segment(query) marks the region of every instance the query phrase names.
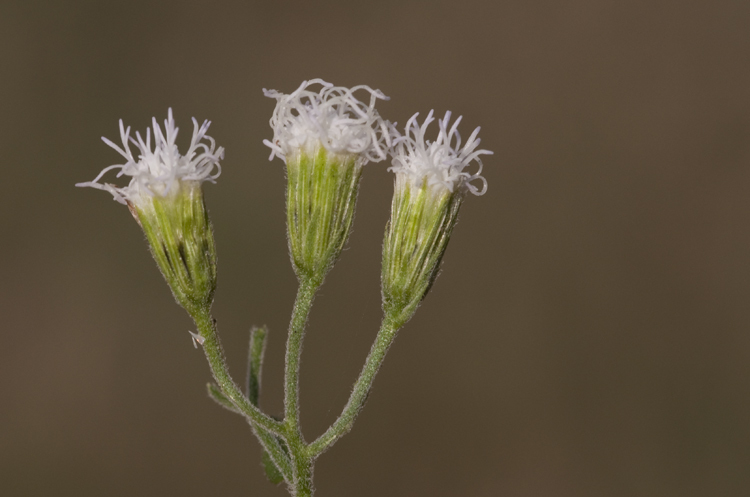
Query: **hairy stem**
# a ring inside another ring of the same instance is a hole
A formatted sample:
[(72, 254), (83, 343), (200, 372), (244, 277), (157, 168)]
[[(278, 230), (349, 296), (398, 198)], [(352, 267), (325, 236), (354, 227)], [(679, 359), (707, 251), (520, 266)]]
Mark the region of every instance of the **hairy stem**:
[(301, 278), (290, 325), (286, 353), (285, 380), (285, 397), (284, 401), (285, 411), (284, 424), (289, 434), (299, 437), (299, 442), (303, 442), (299, 422), (299, 376), (301, 353), (305, 327), (315, 293), (319, 285)]
[(326, 432), (308, 446), (310, 454), (315, 457), (334, 444), (337, 440), (350, 431), (357, 416), (365, 403), (375, 377), (395, 336), (400, 324), (390, 316), (386, 315), (358, 379), (355, 383), (349, 399), (340, 416)]
[(303, 338), (306, 325), (314, 296), (320, 284), (305, 278), (300, 278), (300, 283), (291, 319), (286, 352), (285, 381), (285, 396), (284, 403), (285, 407), (284, 426), (286, 433), (285, 437), (292, 461), (293, 477), (292, 492), (295, 497), (305, 497), (312, 496), (313, 492), (312, 475), (314, 458), (310, 456), (302, 434), (299, 419), (299, 376)]
[(297, 453), (294, 457), (294, 474), (293, 497), (311, 497), (314, 491), (313, 484), (313, 470), (314, 458), (309, 456), (305, 449), (301, 453)]
[(282, 436), (286, 435), (282, 423), (268, 416), (252, 404), (230, 376), (222, 346), (216, 330), (215, 322), (207, 310), (203, 312), (197, 312), (192, 316), (200, 334), (204, 341), (202, 345), (212, 373), (218, 385), (224, 394), (241, 412), (250, 422), (267, 431)]

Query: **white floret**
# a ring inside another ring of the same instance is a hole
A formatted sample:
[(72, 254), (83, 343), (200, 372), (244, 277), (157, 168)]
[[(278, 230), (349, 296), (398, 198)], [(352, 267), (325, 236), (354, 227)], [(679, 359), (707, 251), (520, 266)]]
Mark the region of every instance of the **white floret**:
[[(269, 160), (276, 156), (286, 161), (286, 156), (300, 150), (311, 151), (320, 144), (330, 152), (340, 154), (358, 154), (366, 161), (378, 162), (386, 158), (390, 140), (387, 122), (383, 120), (375, 109), (376, 99), (389, 99), (383, 93), (366, 86), (356, 86), (351, 88), (337, 87), (320, 79), (304, 81), (297, 90), (290, 94), (284, 94), (274, 90), (263, 90), (265, 96), (277, 99), (277, 104), (269, 124), (274, 132), (273, 140), (262, 141), (272, 150)], [(369, 105), (355, 98), (354, 93), (361, 90), (370, 93)], [(314, 85), (321, 85), (321, 89), (317, 92), (308, 89)]]
[[(130, 136), (130, 126), (125, 130), (122, 119), (119, 121), (120, 135), (122, 142), (122, 148), (103, 136), (103, 141), (123, 156), (127, 161), (123, 164), (118, 164), (106, 167), (93, 181), (75, 184), (80, 187), (92, 187), (110, 192), (120, 203), (135, 202), (144, 195), (158, 195), (165, 196), (178, 187), (180, 181), (193, 181), (199, 183), (205, 181), (215, 182), (221, 172), (219, 161), (223, 159), (224, 151), (223, 146), (216, 149), (214, 139), (206, 134), (211, 122), (206, 120), (200, 126), (195, 118), (192, 119), (194, 127), (189, 149), (185, 155), (180, 155), (175, 142), (179, 129), (175, 127), (173, 115), (170, 107), (163, 132), (154, 117), (152, 121), (154, 136), (154, 146), (152, 151), (151, 142), (151, 129), (147, 128), (145, 142), (138, 131), (135, 139)], [(101, 178), (108, 172), (115, 169), (120, 169), (115, 177), (130, 176), (132, 180), (126, 187), (118, 187), (109, 183), (100, 183)], [(137, 147), (139, 154), (136, 158), (130, 148), (131, 143)]]
[[(486, 179), (481, 175), (482, 165), (479, 155), (494, 153), (488, 150), (476, 150), (481, 141), (477, 136), (481, 128), (476, 128), (462, 148), (461, 139), (457, 129), (462, 117), (458, 118), (448, 129), (451, 113), (447, 111), (444, 118), (439, 121), (439, 134), (435, 141), (425, 140), (425, 133), (428, 126), (434, 120), (432, 109), (420, 127), (417, 122), (418, 113), (411, 117), (405, 127), (405, 135), (401, 135), (392, 126), (391, 131), (393, 136), (392, 165), (389, 170), (404, 176), (415, 186), (420, 187), (426, 179), (429, 186), (443, 187), (453, 192), (457, 189), (465, 189), (476, 195), (483, 195), (487, 189)], [(477, 162), (477, 170), (472, 173), (464, 170), (473, 162)], [(481, 182), (481, 189), (471, 183), (476, 181)]]

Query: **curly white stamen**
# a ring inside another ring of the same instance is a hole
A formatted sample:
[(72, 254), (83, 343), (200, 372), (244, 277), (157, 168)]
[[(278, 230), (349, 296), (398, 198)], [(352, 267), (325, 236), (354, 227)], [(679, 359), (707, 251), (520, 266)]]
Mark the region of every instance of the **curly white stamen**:
[[(476, 150), (480, 142), (478, 135), (480, 128), (476, 128), (462, 148), (461, 139), (457, 129), (462, 117), (457, 119), (448, 130), (451, 112), (447, 111), (444, 118), (438, 121), (440, 130), (437, 139), (433, 141), (425, 140), (425, 133), (428, 126), (434, 120), (432, 109), (420, 128), (417, 122), (418, 112), (410, 118), (405, 127), (405, 135), (401, 136), (394, 126), (390, 128), (393, 137), (392, 164), (389, 170), (405, 176), (414, 186), (420, 186), (426, 178), (429, 186), (446, 187), (451, 193), (457, 188), (464, 188), (476, 195), (483, 195), (487, 189), (486, 179), (481, 175), (482, 165), (479, 155), (494, 153), (488, 150)], [(463, 170), (473, 162), (477, 163), (478, 169), (473, 174)], [(471, 183), (476, 180), (482, 183), (481, 189)]]
[[(103, 136), (103, 141), (118, 152), (126, 159), (126, 163), (108, 166), (93, 181), (75, 184), (80, 187), (92, 187), (110, 192), (116, 200), (122, 203), (135, 202), (143, 195), (158, 195), (165, 196), (182, 181), (193, 181), (199, 183), (205, 181), (215, 182), (222, 171), (219, 162), (224, 156), (223, 146), (216, 149), (214, 140), (206, 134), (211, 122), (206, 120), (200, 127), (195, 117), (192, 120), (194, 127), (189, 149), (185, 155), (180, 155), (175, 142), (179, 129), (175, 127), (171, 107), (168, 111), (168, 117), (164, 122), (164, 134), (154, 117), (152, 121), (154, 133), (154, 149), (151, 148), (151, 129), (147, 128), (145, 142), (140, 134), (136, 131), (136, 139), (130, 136), (130, 126), (125, 130), (122, 119), (119, 121), (120, 135), (122, 142), (122, 148)], [(100, 179), (109, 171), (115, 169), (120, 169), (116, 177), (127, 176), (133, 177), (127, 187), (118, 187), (109, 183), (99, 183)], [(131, 143), (138, 147), (140, 154), (136, 160), (130, 148)], [(204, 138), (208, 143), (203, 142)]]
[[(265, 96), (277, 99), (277, 104), (270, 122), (274, 135), (272, 141), (266, 140), (262, 141), (271, 149), (270, 161), (275, 155), (286, 161), (286, 155), (301, 149), (310, 151), (320, 144), (330, 152), (341, 154), (358, 154), (366, 161), (378, 162), (386, 158), (390, 140), (387, 122), (383, 120), (375, 109), (376, 99), (389, 99), (382, 92), (363, 85), (351, 88), (337, 87), (320, 79), (303, 82), (296, 91), (287, 95), (274, 90), (263, 90)], [(357, 99), (353, 94), (360, 89), (370, 93), (370, 101), (368, 106)], [(309, 87), (318, 84), (322, 86), (319, 92), (310, 91)]]

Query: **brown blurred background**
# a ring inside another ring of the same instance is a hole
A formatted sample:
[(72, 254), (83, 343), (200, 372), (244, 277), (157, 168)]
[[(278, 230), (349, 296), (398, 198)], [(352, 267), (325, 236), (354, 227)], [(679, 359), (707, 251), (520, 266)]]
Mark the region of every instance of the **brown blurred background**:
[[(750, 489), (750, 2), (465, 1), (293, 2), (4, 2), (0, 7), (0, 149), (2, 153), (0, 300), (0, 494), (4, 496), (285, 496), (286, 489), (268, 484), (260, 467), (260, 448), (241, 418), (215, 406), (204, 394), (209, 369), (187, 334), (192, 324), (170, 295), (129, 212), (103, 192), (73, 187), (119, 159), (98, 137), (118, 138), (117, 119), (142, 131), (172, 106), (186, 143), (191, 116), (214, 121), (210, 134), (227, 150), (219, 183), (205, 187), (221, 260), (215, 311), (234, 375), (243, 376), (248, 327), (265, 322), (270, 328), (262, 403), (268, 412), (280, 412), (285, 331), (296, 287), (285, 246), (283, 165), (263, 144), (274, 102), (262, 96), (262, 87), (291, 91), (305, 79), (320, 77), (340, 85), (369, 84), (393, 98), (379, 107), (384, 117), (403, 123), (415, 111), (464, 114), (463, 134), (481, 124), (482, 145), (496, 152), (484, 161), (489, 193), (466, 201), (439, 280), (417, 314), (398, 337), (354, 430), (319, 460), (316, 469), (317, 496), (744, 496)], [(379, 323), (379, 257), (393, 181), (382, 162), (366, 168), (350, 247), (328, 279), (314, 307), (303, 357), (302, 422), (308, 440), (320, 434), (341, 410)]]

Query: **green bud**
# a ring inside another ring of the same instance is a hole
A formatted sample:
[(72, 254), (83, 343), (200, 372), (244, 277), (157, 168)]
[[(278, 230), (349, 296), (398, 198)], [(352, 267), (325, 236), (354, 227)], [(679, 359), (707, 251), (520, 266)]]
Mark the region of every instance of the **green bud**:
[(198, 181), (178, 181), (175, 187), (166, 196), (144, 194), (136, 201), (128, 200), (128, 206), (143, 230), (149, 243), (152, 254), (179, 304), (192, 314), (210, 307), (216, 286), (216, 256), (214, 239), (211, 225), (204, 202), (202, 189)]
[(441, 261), (457, 219), (459, 209), (463, 199), (462, 193), (450, 191), (444, 188), (431, 188), (425, 179), (420, 186), (415, 186), (406, 178), (397, 176), (396, 186), (391, 209), (391, 217), (386, 228), (383, 250), (382, 273), (381, 279), (384, 312), (401, 325), (410, 319), (429, 290), (438, 274)]
[(363, 160), (357, 154), (338, 154), (327, 151), (322, 145), (311, 149), (303, 148), (286, 156), (288, 181), (287, 192), (287, 221), (289, 248), (294, 268), (298, 278), (320, 284), (339, 256), (348, 238), (353, 220)]

